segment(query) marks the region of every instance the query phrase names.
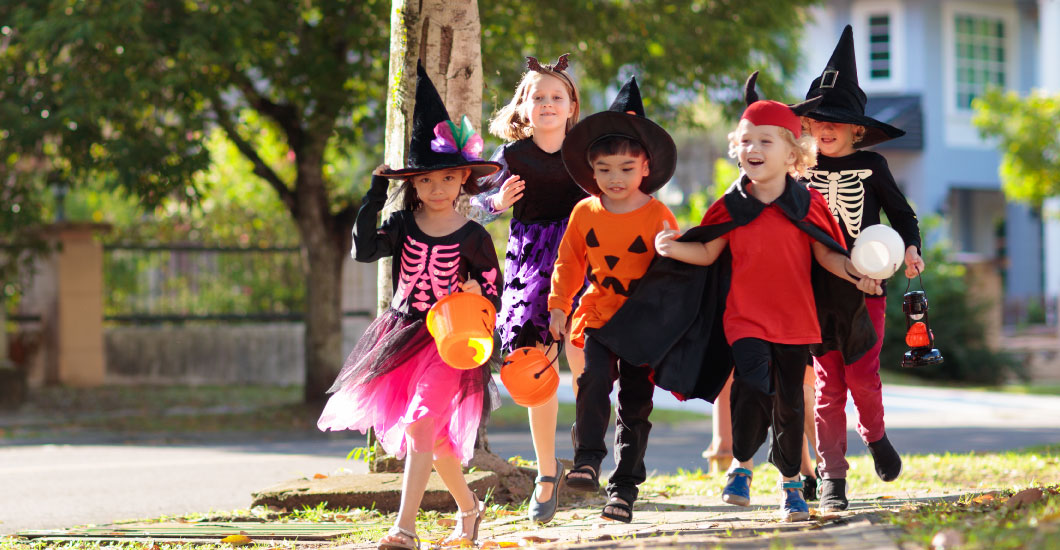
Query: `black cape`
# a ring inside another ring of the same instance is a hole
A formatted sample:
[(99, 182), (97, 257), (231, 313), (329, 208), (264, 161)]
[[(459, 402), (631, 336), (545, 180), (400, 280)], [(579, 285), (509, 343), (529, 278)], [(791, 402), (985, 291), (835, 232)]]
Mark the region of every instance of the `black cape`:
[[(652, 367), (656, 385), (683, 398), (701, 398), (713, 403), (733, 368), (731, 349), (726, 340), (722, 322), (731, 276), (731, 253), (728, 247), (711, 266), (697, 266), (657, 256), (628, 299), (603, 328), (597, 330), (592, 336), (629, 363)], [(877, 337), (865, 306), (863, 293), (853, 284), (834, 275), (813, 260), (811, 277), (823, 342), (810, 347), (811, 353), (818, 356), (833, 350), (841, 351), (847, 365), (856, 361), (875, 344)], [(848, 252), (841, 243), (842, 235), (819, 192), (809, 190), (789, 177), (784, 193), (773, 203), (800, 229), (817, 241), (847, 256)], [(711, 207), (700, 226), (692, 228), (676, 240), (684, 242), (708, 242), (752, 221), (768, 206), (747, 193), (745, 177), (734, 184), (725, 194), (720, 204)]]

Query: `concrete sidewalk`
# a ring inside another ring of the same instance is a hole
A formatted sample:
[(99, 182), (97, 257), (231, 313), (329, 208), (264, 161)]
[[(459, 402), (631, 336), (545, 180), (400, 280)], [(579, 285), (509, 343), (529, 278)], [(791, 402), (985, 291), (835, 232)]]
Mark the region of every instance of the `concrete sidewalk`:
[[(561, 508), (553, 522), (543, 526), (532, 525), (522, 515), (499, 518), (482, 524), (479, 539), (480, 548), (493, 548), (513, 546), (551, 548), (617, 549), (772, 548), (799, 548), (865, 550), (899, 550), (896, 540), (899, 531), (885, 522), (883, 516), (905, 507), (957, 496), (896, 498), (880, 495), (871, 495), (851, 501), (850, 511), (822, 516), (815, 511), (809, 522), (781, 523), (776, 518), (780, 492), (771, 491), (758, 497), (752, 507), (737, 507), (723, 504), (717, 495), (687, 496), (674, 497), (663, 494), (643, 494), (635, 505), (633, 522), (626, 524), (604, 520), (598, 516), (604, 502), (603, 497), (594, 497), (574, 507)], [(375, 548), (375, 542), (341, 546), (351, 550)], [(425, 547), (433, 536), (422, 536)]]

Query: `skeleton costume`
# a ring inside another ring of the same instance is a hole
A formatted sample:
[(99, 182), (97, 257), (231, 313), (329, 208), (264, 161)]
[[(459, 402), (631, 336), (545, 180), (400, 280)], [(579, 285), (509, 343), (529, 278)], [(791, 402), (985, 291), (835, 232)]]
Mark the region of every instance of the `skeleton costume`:
[[(424, 322), (430, 307), (470, 277), (480, 283), (483, 295), (497, 305), (499, 268), (491, 237), (482, 226), (470, 220), (450, 235), (430, 236), (417, 226), (413, 210), (396, 211), (377, 229), (375, 223), (387, 199), (388, 178), (409, 177), (438, 170), (467, 167), (473, 171), (470, 181), (498, 170), (498, 165), (477, 158), (483, 142), (466, 121), (454, 125), (426, 73), (420, 67), (408, 168), (376, 172), (356, 220), (354, 230), (354, 258), (363, 263), (394, 255), (393, 269), (394, 296), (389, 309), (372, 322), (346, 361), (331, 389), (332, 393), (317, 423), (321, 430), (357, 429), (364, 433), (371, 426), (386, 452), (401, 458), (409, 448), (434, 451), (434, 456), (453, 454), (466, 464), (472, 458), (478, 426), (490, 409), (494, 392), (488, 365), (462, 371), (449, 366), (441, 358)], [(423, 418), (433, 418), (434, 434), (430, 441), (410, 441), (404, 428)], [(477, 190), (473, 183), (463, 185), (468, 192)]]
[[(842, 229), (849, 245), (853, 247), (863, 228), (880, 223), (881, 209), (904, 241), (905, 247), (921, 245), (917, 216), (896, 184), (882, 155), (859, 149), (904, 135), (904, 131), (864, 115), (867, 97), (858, 84), (852, 29), (847, 24), (824, 71), (812, 82), (806, 98), (822, 98), (821, 103), (805, 116), (814, 120), (863, 126), (866, 130), (863, 138), (853, 144), (858, 150), (847, 156), (835, 158), (819, 153), (817, 166), (811, 171), (807, 185), (825, 196), (831, 212)], [(848, 464), (845, 458), (847, 448), (845, 404), (849, 390), (858, 414), (858, 432), (874, 457), (878, 474), (886, 481), (892, 481), (901, 472), (901, 459), (886, 438), (879, 357), (884, 335), (887, 286), (882, 296), (864, 295), (860, 298), (868, 311), (877, 335), (877, 343), (859, 360), (846, 359), (834, 352), (814, 357), (815, 385), (815, 421), (821, 477), (825, 480), (822, 486), (822, 506), (833, 511), (846, 509), (845, 480)]]

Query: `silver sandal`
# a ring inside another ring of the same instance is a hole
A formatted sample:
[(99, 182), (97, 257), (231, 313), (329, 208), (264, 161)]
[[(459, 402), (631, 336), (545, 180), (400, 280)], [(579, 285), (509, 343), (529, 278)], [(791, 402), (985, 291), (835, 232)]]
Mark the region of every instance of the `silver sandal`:
[(421, 543), (419, 538), (416, 533), (395, 525), (393, 525), (388, 531), (385, 536), (398, 535), (404, 536), (411, 540), (412, 544), (396, 542), (379, 543), (376, 550), (419, 550)]
[(484, 503), (479, 500), (477, 496), (472, 493), (475, 498), (475, 504), (473, 509), (465, 512), (458, 512), (456, 515), (457, 521), (456, 530), (440, 542), (435, 548), (444, 548), (451, 547), (452, 543), (462, 540), (469, 540), (464, 535), (464, 525), (466, 520), (474, 516), (475, 520), (470, 539), (469, 539), (472, 546), (477, 540), (480, 525), (484, 515), (485, 508)]

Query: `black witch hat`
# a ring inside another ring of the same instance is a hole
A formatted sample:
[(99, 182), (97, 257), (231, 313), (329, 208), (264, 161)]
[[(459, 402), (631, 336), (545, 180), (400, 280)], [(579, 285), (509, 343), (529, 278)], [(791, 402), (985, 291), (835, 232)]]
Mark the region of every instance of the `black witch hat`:
[(484, 146), (482, 138), (474, 129), (466, 116), (458, 123), (452, 121), (437, 91), (422, 65), (417, 63), (417, 83), (411, 139), (406, 167), (401, 169), (379, 170), (375, 174), (392, 178), (402, 178), (438, 170), (461, 168), (471, 168), (471, 181), (492, 174), (500, 169), (499, 163), (483, 160), (480, 156)]
[(870, 146), (892, 139), (903, 136), (906, 132), (895, 127), (865, 115), (866, 95), (859, 86), (856, 67), (852, 27), (847, 24), (823, 73), (813, 81), (806, 95), (807, 99), (823, 95), (823, 101), (811, 112), (805, 115), (810, 118), (821, 121), (861, 125), (867, 129), (863, 139), (854, 144), (857, 148)]
[(670, 180), (675, 170), (676, 162), (676, 146), (671, 136), (657, 124), (645, 117), (642, 99), (635, 77), (630, 77), (620, 90), (618, 95), (607, 111), (596, 113), (587, 117), (573, 126), (564, 139), (562, 149), (562, 157), (565, 165), (574, 180), (590, 194), (599, 195), (601, 191), (593, 176), (593, 169), (588, 158), (588, 152), (591, 146), (602, 138), (613, 136), (622, 136), (639, 142), (648, 154), (650, 171), (641, 183), (640, 189), (647, 194), (655, 192)]

